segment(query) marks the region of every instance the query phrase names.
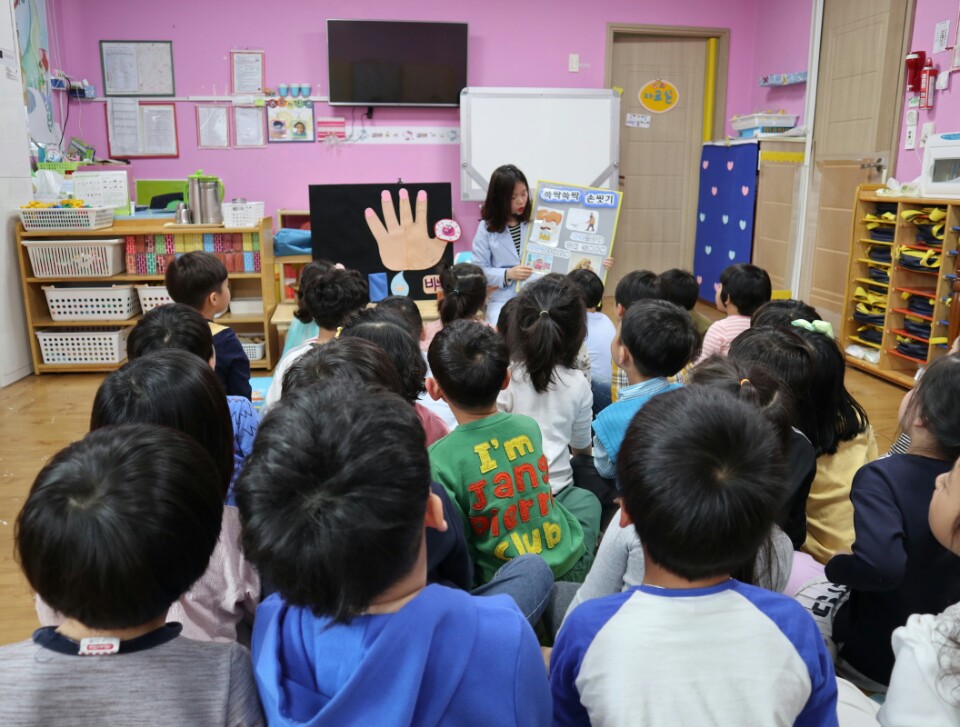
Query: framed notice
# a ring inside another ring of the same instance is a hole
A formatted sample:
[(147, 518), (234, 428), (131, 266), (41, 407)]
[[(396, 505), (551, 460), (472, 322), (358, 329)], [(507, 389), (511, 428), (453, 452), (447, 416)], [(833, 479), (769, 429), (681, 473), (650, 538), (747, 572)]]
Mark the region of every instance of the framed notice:
[(605, 282), (607, 271), (602, 265), (604, 258), (611, 257), (622, 198), (620, 191), (538, 181), (526, 241), (521, 256), (521, 264), (533, 268), (533, 274), (527, 281), (532, 281), (551, 273), (565, 274), (577, 269), (590, 269)]
[(265, 146), (264, 106), (241, 106), (233, 106), (233, 116), (234, 140), (233, 144), (235, 148), (252, 148)]
[(272, 98), (267, 101), (267, 117), (268, 139), (269, 143), (314, 142), (315, 136), (313, 102), (309, 100), (297, 99)]
[(172, 41), (100, 41), (100, 52), (105, 96), (175, 96), (172, 48)]
[(224, 105), (197, 105), (196, 110), (198, 148), (213, 149), (230, 149), (228, 107)]
[(111, 157), (118, 158), (153, 157), (179, 157), (176, 111), (174, 103), (149, 102), (141, 102), (136, 99), (110, 99), (106, 105), (108, 133), (108, 151)]
[(264, 90), (264, 51), (232, 50), (230, 54), (231, 62), (231, 87), (233, 95), (261, 95)]

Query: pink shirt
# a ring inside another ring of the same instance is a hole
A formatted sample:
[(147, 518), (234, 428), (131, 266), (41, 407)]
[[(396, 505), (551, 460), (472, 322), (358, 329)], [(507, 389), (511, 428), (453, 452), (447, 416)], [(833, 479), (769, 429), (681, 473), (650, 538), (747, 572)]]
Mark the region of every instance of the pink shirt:
[(449, 429), (440, 417), (436, 414), (417, 402), (414, 406), (424, 428), (426, 435), (426, 446), (429, 446), (449, 433)]
[(701, 353), (697, 361), (698, 364), (706, 358), (714, 354), (726, 355), (733, 340), (741, 333), (750, 328), (750, 317), (742, 315), (728, 315), (727, 317), (713, 323), (708, 329), (704, 337)]

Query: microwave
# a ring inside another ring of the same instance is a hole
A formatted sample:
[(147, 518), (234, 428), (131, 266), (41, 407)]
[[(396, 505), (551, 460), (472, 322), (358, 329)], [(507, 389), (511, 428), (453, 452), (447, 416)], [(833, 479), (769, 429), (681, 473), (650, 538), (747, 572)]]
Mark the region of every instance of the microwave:
[(926, 142), (920, 184), (921, 195), (925, 197), (940, 198), (960, 198), (960, 132), (931, 135)]

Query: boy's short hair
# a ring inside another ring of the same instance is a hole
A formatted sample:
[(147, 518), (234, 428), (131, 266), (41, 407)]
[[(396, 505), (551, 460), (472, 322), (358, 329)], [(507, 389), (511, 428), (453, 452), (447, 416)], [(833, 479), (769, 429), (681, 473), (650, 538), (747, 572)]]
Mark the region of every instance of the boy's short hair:
[(604, 290), (604, 286), (602, 281), (598, 275), (591, 270), (585, 269), (578, 269), (569, 273), (568, 276), (571, 281), (579, 290), (584, 300), (586, 308), (597, 308), (601, 307)]
[(445, 326), (435, 336), (429, 348), (428, 357), (432, 374), (446, 396), (456, 405), (469, 410), (489, 406), (495, 402), (505, 379), (510, 360), (508, 347), (504, 340), (488, 326), (480, 322), (460, 319)]
[(132, 361), (145, 355), (163, 350), (185, 350), (198, 356), (205, 362), (209, 362), (214, 356), (213, 336), (209, 324), (197, 310), (179, 302), (154, 307), (132, 328), (127, 340), (127, 357)]
[(816, 309), (801, 300), (791, 299), (780, 299), (778, 300), (771, 300), (758, 307), (751, 316), (751, 326), (755, 327), (768, 326), (790, 326), (794, 320), (803, 320), (811, 322), (822, 320)]
[(700, 336), (688, 312), (676, 304), (663, 300), (648, 300), (640, 300), (628, 308), (620, 324), (620, 341), (629, 351), (639, 373), (646, 377), (672, 377), (692, 360), (700, 347)]
[(39, 473), (16, 522), (16, 539), (19, 562), (31, 586), (52, 608), (92, 629), (119, 629), (143, 625), (160, 616), (205, 572), (221, 530), (223, 500), (211, 458), (194, 439), (171, 428), (148, 425), (124, 425), (97, 430), (60, 451)]
[(415, 338), (419, 340), (423, 330), (423, 321), (421, 312), (415, 301), (407, 296), (392, 295), (382, 299), (378, 302), (376, 307), (391, 311), (404, 318)]
[(338, 268), (334, 267), (322, 272), (310, 281), (302, 292), (302, 300), (313, 320), (317, 322), (318, 326), (326, 330), (334, 330), (340, 326), (349, 315), (365, 307), (369, 301), (369, 289), (367, 281), (358, 271)]
[(618, 457), (617, 477), (623, 491), (623, 504), (649, 557), (667, 571), (691, 581), (730, 574), (754, 557), (778, 516), (784, 493), (780, 445), (773, 425), (754, 408), (724, 392), (698, 387), (685, 387), (656, 396), (644, 405), (629, 426)]
[(330, 381), (284, 396), (282, 405), (272, 408), (261, 423), (256, 443), (235, 488), (243, 525), (243, 550), (265, 581), (274, 585), (286, 602), (343, 623), (364, 612), (373, 600), (408, 573), (418, 557), (424, 530), (424, 516), (430, 489), (430, 468), (423, 429), (413, 408), (399, 396), (387, 392), (358, 390), (338, 381)]
[(401, 382), (394, 366), (386, 352), (377, 345), (361, 338), (337, 338), (325, 344), (314, 346), (290, 365), (283, 377), (282, 386), (283, 398), (293, 392), (330, 379), (346, 380), (358, 388), (367, 389), (374, 386), (380, 386), (394, 393), (401, 393)]
[(648, 270), (636, 270), (628, 273), (618, 282), (615, 291), (615, 303), (626, 309), (639, 300), (648, 299), (662, 299), (663, 297), (656, 274)]
[(658, 280), (664, 299), (680, 306), (689, 311), (694, 308), (699, 297), (699, 287), (695, 277), (692, 272), (680, 269), (675, 267), (660, 274)]
[(200, 251), (194, 251), (182, 255), (170, 262), (165, 277), (165, 284), (169, 295), (175, 302), (187, 305), (200, 311), (209, 295), (220, 291), (228, 276), (228, 272), (224, 263), (213, 254)]
[(719, 281), (721, 286), (720, 299), (725, 305), (729, 300), (736, 306), (740, 315), (751, 316), (759, 306), (770, 300), (772, 293), (772, 288), (769, 276), (765, 270), (755, 265), (744, 263), (738, 263), (729, 266), (722, 272)]

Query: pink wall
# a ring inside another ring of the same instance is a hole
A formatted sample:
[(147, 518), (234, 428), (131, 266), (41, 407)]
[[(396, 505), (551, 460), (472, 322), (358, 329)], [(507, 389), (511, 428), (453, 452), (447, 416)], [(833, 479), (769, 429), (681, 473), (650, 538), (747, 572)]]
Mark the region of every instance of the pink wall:
[[(722, 27), (731, 29), (727, 114), (746, 113), (754, 108), (756, 0), (715, 3), (707, 0), (606, 0), (598, 3), (495, 0), (471, 4), (413, 0), (402, 4), (385, 0), (363, 2), (293, 0), (271, 3), (249, 0), (219, 3), (196, 0), (129, 0), (120, 4), (88, 0), (48, 0), (62, 32), (63, 64), (73, 76), (88, 78), (102, 92), (98, 39), (173, 40), (177, 96), (223, 94), (229, 81), (229, 50), (236, 48), (265, 49), (266, 84), (274, 88), (278, 82), (312, 82), (315, 94), (326, 94), (325, 21), (326, 17), (466, 21), (470, 26), (469, 84), (481, 86), (603, 87), (607, 22)], [(177, 103), (180, 158), (132, 161), (131, 178), (180, 178), (200, 168), (223, 177), (228, 195), (264, 201), (270, 215), (278, 208), (307, 208), (310, 183), (368, 183), (402, 178), (412, 181), (448, 181), (453, 184), (454, 212), (464, 223), (465, 234), (472, 236), (478, 205), (459, 202), (459, 147), (355, 145), (332, 149), (320, 144), (279, 144), (255, 150), (197, 150), (194, 104)], [(410, 110), (377, 108), (373, 124), (459, 125), (459, 110)], [(102, 152), (107, 149), (102, 103), (85, 103), (83, 109), (82, 136)], [(774, 61), (776, 43), (762, 57), (770, 60), (770, 72), (794, 67)], [(317, 116), (351, 114), (351, 109), (318, 106)], [(580, 53), (581, 72), (568, 73), (567, 55)], [(81, 135), (75, 104), (66, 135)]]
[(801, 84), (779, 87), (761, 87), (758, 83), (759, 77), (774, 74), (808, 71), (808, 62), (811, 22), (814, 3), (810, 0), (778, 1), (774, 2), (758, 2), (756, 7), (754, 32), (755, 44), (752, 76), (747, 80), (751, 88), (750, 111), (782, 110), (799, 116), (798, 125), (804, 124), (803, 114), (807, 84)]
[[(935, 25), (942, 20), (950, 19), (949, 44), (953, 44), (957, 31), (958, 4), (956, 0), (917, 0), (914, 22), (911, 50), (924, 50), (929, 57), (933, 46)], [(934, 110), (929, 111), (919, 110), (918, 129), (918, 138), (924, 122), (932, 121), (936, 123), (935, 133), (960, 132), (960, 73), (951, 73), (950, 86), (946, 91), (936, 91)], [(902, 128), (900, 144), (897, 154), (896, 178), (902, 181), (910, 181), (920, 175), (923, 150), (918, 146), (916, 150), (904, 150), (906, 126), (904, 119)], [(941, 71), (950, 68), (953, 50), (933, 55), (933, 62)]]

